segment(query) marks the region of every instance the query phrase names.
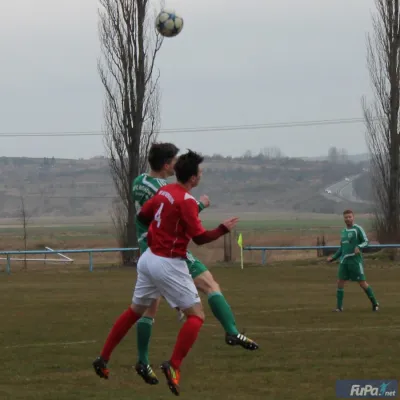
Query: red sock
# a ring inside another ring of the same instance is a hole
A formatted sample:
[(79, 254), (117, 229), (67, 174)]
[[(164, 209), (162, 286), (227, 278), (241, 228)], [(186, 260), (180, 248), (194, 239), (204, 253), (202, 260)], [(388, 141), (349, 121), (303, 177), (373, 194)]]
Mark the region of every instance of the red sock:
[(172, 356), (170, 362), (173, 368), (179, 369), (181, 364), (183, 360), (186, 356), (195, 342), (197, 338), (199, 332), (204, 321), (200, 318), (196, 316), (190, 315), (184, 324), (179, 332)]
[(107, 361), (110, 359), (111, 354), (114, 349), (120, 342), (124, 337), (130, 329), (137, 321), (141, 317), (130, 308), (123, 313), (122, 313), (113, 326), (108, 336), (102, 351), (101, 354), (102, 358)]

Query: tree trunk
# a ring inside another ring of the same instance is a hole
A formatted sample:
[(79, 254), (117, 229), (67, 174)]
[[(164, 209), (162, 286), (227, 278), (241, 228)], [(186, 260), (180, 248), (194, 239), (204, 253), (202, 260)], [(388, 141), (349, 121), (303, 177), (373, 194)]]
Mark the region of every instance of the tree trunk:
[(399, 58), (400, 46), (400, 27), (399, 0), (375, 0), (376, 12), (373, 16), (373, 35), (368, 35), (367, 48), (367, 62), (375, 99), (369, 106), (363, 98), (363, 107), (367, 130), (367, 140), (371, 158), (371, 175), (375, 200), (375, 224), (380, 242), (395, 243), (400, 239), (400, 172), (399, 108), (400, 66)]
[[(135, 206), (132, 200), (132, 182), (147, 166), (147, 157), (150, 146), (156, 139), (159, 127), (159, 88), (158, 84), (159, 74), (154, 74), (155, 59), (162, 43), (162, 37), (155, 32), (149, 0), (99, 0), (101, 7), (99, 14), (99, 29), (102, 57), (98, 63), (99, 74), (106, 93), (104, 113), (105, 127), (105, 142), (109, 159), (112, 178), (118, 195), (118, 200), (114, 203), (112, 216), (120, 247), (137, 247), (135, 227)], [(121, 255), (124, 265), (133, 264), (136, 255), (125, 252)]]

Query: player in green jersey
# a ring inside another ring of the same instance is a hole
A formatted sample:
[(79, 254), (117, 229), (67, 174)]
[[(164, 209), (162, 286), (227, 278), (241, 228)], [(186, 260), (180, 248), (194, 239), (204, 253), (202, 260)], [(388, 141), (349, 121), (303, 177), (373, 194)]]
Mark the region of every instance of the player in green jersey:
[[(231, 309), (221, 291), (220, 287), (206, 267), (201, 261), (188, 252), (187, 257), (187, 264), (190, 273), (198, 290), (208, 296), (208, 303), (214, 315), (221, 324), (225, 331), (225, 340), (227, 344), (232, 346), (239, 345), (248, 350), (255, 350), (259, 347), (254, 341), (241, 334), (237, 329), (235, 319)], [(167, 184), (166, 179), (174, 174), (174, 167), (177, 157), (178, 149), (172, 143), (155, 143), (150, 149), (148, 159), (151, 171), (147, 174), (142, 174), (133, 181), (132, 192), (137, 211), (157, 192), (159, 188)], [(138, 362), (135, 367), (138, 374), (149, 384), (157, 384), (158, 380), (149, 363), (149, 344), (154, 320), (160, 300), (147, 311), (138, 322), (137, 327)], [(137, 235), (141, 254), (147, 249), (147, 229), (136, 220)], [(199, 204), (199, 212), (209, 206), (208, 196), (201, 196)]]
[(366, 278), (364, 270), (364, 264), (362, 254), (362, 250), (368, 246), (368, 239), (365, 232), (361, 226), (354, 223), (354, 214), (350, 209), (343, 212), (344, 221), (346, 226), (341, 232), (340, 248), (333, 256), (328, 258), (328, 263), (340, 259), (338, 271), (337, 294), (337, 306), (334, 311), (339, 312), (343, 311), (344, 286), (346, 281), (356, 281), (365, 292), (372, 304), (372, 311), (379, 311), (379, 304), (370, 285), (366, 282)]

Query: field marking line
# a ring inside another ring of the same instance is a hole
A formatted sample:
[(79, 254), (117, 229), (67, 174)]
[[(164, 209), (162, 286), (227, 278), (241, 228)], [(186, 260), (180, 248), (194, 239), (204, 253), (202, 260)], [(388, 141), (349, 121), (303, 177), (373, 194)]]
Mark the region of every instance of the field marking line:
[[(326, 308), (320, 307), (296, 307), (292, 308), (286, 308), (270, 309), (258, 311), (256, 312), (260, 314), (279, 313), (283, 313), (297, 311), (315, 310), (319, 310), (321, 311), (326, 310)], [(246, 315), (249, 313), (242, 312), (238, 312), (234, 314), (237, 315)]]
[(68, 346), (79, 345), (96, 343), (98, 341), (94, 340), (83, 340), (85, 341), (64, 342), (58, 342), (42, 343), (26, 344), (18, 345), (6, 346), (2, 348), (4, 349), (17, 349), (21, 348), (40, 347), (61, 346)]
[(400, 329), (400, 325), (395, 325), (393, 326), (370, 326), (355, 328), (307, 328), (299, 330), (293, 330), (271, 331), (266, 330), (263, 332), (257, 332), (258, 335), (276, 334), (299, 333), (310, 333), (333, 332), (337, 332), (341, 331), (352, 332), (362, 332), (368, 330), (386, 330), (391, 329), (393, 330)]
[[(354, 328), (345, 328), (341, 327), (336, 328), (332, 327), (328, 328), (315, 328), (293, 329), (286, 329), (283, 327), (278, 327), (285, 330), (268, 330), (268, 326), (252, 326), (251, 329), (257, 331), (257, 334), (267, 335), (270, 334), (276, 334), (299, 333), (310, 333), (333, 332), (343, 331), (350, 332), (356, 332), (368, 330), (386, 330), (391, 329), (393, 330), (400, 329), (400, 325), (395, 325), (391, 326), (369, 326)], [(205, 324), (202, 326), (211, 327), (220, 327), (216, 324)], [(221, 335), (211, 335), (214, 337), (218, 337)], [(260, 332), (261, 329), (264, 332)]]
[[(296, 329), (274, 330), (269, 330), (262, 326), (253, 326), (252, 329), (257, 331), (257, 335), (273, 335), (280, 334), (303, 333), (310, 333), (333, 332), (343, 331), (350, 332), (360, 332), (368, 330), (386, 330), (391, 329), (393, 330), (400, 329), (400, 325), (392, 325), (390, 326), (368, 326), (352, 328), (333, 328), (335, 327), (327, 328), (312, 328)], [(80, 345), (97, 343), (97, 340), (82, 340), (84, 341), (64, 342), (34, 343), (30, 344), (15, 345), (2, 347), (2, 349), (18, 349), (27, 348), (59, 346), (62, 347)], [(155, 340), (170, 339), (175, 338), (175, 336), (169, 335), (162, 338), (158, 338)], [(211, 327), (220, 327), (220, 324), (205, 324), (202, 326)], [(221, 335), (213, 334), (212, 337), (220, 337)]]
[(323, 308), (309, 307), (294, 307), (296, 308), (275, 309), (263, 310), (259, 311), (259, 313), (264, 314), (268, 313), (283, 312), (297, 311), (312, 310), (323, 310)]

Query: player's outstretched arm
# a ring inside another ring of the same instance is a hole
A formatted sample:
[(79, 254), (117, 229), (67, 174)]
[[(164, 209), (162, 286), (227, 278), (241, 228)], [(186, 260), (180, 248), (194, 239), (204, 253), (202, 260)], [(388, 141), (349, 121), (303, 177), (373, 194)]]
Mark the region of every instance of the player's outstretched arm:
[(211, 242), (216, 240), (227, 233), (236, 226), (239, 219), (235, 217), (225, 221), (221, 224), (214, 230), (206, 230), (202, 233), (192, 238), (193, 242), (199, 245), (203, 245)]
[(342, 248), (340, 245), (340, 248), (336, 251), (334, 255), (328, 258), (328, 262), (332, 262), (335, 261), (341, 256), (342, 252)]
[(195, 198), (189, 194), (186, 194), (184, 201), (180, 204), (181, 220), (184, 225), (187, 234), (196, 244), (200, 245), (212, 242), (213, 241), (224, 235), (232, 229), (236, 224), (239, 218), (232, 218), (219, 225), (216, 229), (207, 231), (203, 226), (198, 216), (198, 204)]

